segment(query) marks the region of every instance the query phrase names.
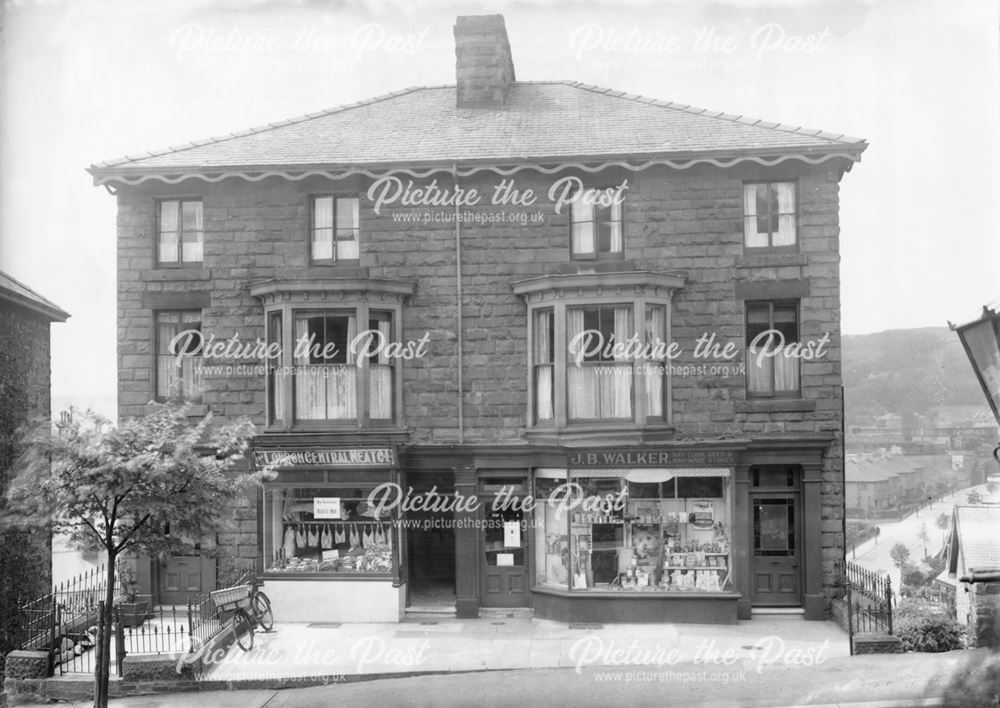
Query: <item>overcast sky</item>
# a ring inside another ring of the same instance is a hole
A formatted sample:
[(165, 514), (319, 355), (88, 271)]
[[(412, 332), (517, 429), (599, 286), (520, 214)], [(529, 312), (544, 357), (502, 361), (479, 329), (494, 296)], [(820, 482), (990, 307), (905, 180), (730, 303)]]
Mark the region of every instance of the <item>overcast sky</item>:
[(408, 87), (454, 83), (453, 23), (456, 15), (500, 12), (505, 15), (518, 80), (570, 79), (683, 103), (865, 138), (871, 145), (841, 184), (841, 231), (843, 332), (853, 334), (974, 319), (982, 304), (1000, 299), (1000, 236), (995, 211), (1000, 200), (997, 2), (990, 0), (889, 0), (882, 2), (486, 2), (478, 3), (179, 0), (158, 3), (110, 0), (6, 0), (3, 34), (4, 110), (0, 139), (0, 267), (72, 313), (69, 323), (53, 326), (53, 396), (89, 396), (110, 414), (115, 380), (115, 200), (83, 171), (94, 162), (251, 127)]

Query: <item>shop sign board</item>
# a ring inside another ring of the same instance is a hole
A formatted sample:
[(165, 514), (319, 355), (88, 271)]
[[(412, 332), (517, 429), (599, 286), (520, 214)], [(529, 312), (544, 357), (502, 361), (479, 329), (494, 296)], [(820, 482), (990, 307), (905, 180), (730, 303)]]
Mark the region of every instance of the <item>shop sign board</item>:
[(275, 465), (282, 467), (394, 467), (396, 462), (392, 447), (372, 447), (370, 448), (336, 448), (301, 450), (254, 450), (253, 455), (254, 461), (258, 466)]
[(647, 467), (731, 467), (737, 463), (737, 451), (729, 449), (690, 448), (670, 449), (603, 449), (599, 448), (571, 452), (568, 456), (568, 467), (609, 467), (624, 468)]

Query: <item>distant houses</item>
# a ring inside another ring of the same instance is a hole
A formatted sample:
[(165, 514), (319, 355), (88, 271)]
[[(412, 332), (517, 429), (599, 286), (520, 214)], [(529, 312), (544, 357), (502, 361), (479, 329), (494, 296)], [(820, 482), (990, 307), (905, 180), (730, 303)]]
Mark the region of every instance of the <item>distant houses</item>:
[(937, 406), (924, 414), (916, 414), (905, 419), (893, 413), (867, 418), (858, 418), (847, 425), (846, 437), (848, 450), (860, 452), (874, 452), (895, 446), (907, 454), (933, 454), (956, 450), (972, 450), (986, 443), (995, 444), (1000, 432), (990, 412), (985, 406), (966, 405)]
[(866, 454), (848, 454), (845, 468), (845, 502), (849, 518), (876, 518), (898, 515), (938, 497), (950, 489), (956, 488), (968, 482), (968, 471), (954, 468), (952, 456), (947, 454), (929, 455), (909, 455), (882, 453)]

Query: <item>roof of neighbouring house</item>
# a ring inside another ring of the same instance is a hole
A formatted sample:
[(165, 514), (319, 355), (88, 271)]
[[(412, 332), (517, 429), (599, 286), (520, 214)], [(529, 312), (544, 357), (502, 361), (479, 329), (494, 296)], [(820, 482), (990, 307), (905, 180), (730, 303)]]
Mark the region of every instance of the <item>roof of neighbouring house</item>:
[(879, 459), (857, 458), (853, 459), (849, 458), (846, 463), (845, 474), (845, 481), (849, 483), (873, 483), (885, 481), (897, 476), (896, 472), (881, 464)]
[(291, 168), (324, 175), (321, 166), (365, 174), (391, 166), (432, 167), (489, 165), (530, 163), (551, 170), (575, 164), (620, 158), (685, 167), (697, 161), (727, 166), (743, 159), (771, 165), (793, 157), (815, 164), (838, 156), (854, 163), (868, 145), (863, 139), (717, 112), (578, 83), (553, 81), (512, 83), (503, 108), (457, 108), (455, 85), (410, 89), (220, 137), (97, 163), (89, 169), (98, 184), (113, 180), (137, 183), (152, 175), (169, 182), (210, 172), (210, 181), (235, 176), (268, 168), (287, 177)]
[(17, 280), (0, 270), (0, 299), (4, 300), (33, 311), (44, 316), (51, 321), (63, 322), (71, 316), (52, 302)]
[(951, 551), (948, 568), (951, 573), (957, 573), (957, 553), (961, 553), (965, 572), (973, 571), (1000, 570), (1000, 537), (997, 532), (1000, 528), (1000, 505), (955, 505), (953, 517), (953, 525)]

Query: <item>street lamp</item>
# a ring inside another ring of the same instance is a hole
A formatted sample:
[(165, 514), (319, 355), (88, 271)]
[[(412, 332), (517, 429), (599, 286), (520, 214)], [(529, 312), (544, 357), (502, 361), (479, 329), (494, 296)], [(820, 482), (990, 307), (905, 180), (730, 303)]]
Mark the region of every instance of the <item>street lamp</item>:
[[(948, 323), (950, 328), (958, 334), (979, 382), (985, 394), (993, 415), (1000, 427), (1000, 313), (984, 305), (981, 317), (973, 322), (958, 326)], [(1000, 443), (993, 451), (994, 458), (1000, 463)]]

